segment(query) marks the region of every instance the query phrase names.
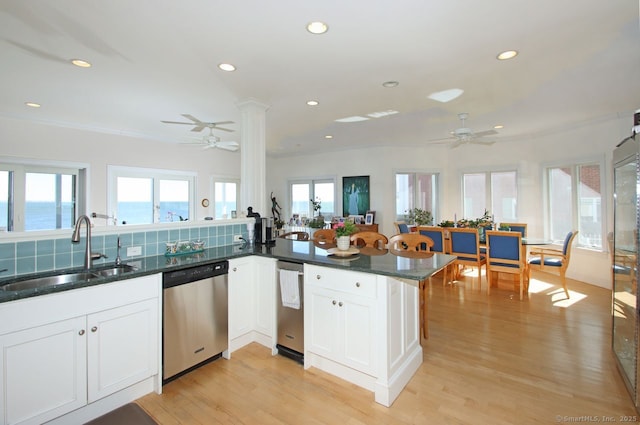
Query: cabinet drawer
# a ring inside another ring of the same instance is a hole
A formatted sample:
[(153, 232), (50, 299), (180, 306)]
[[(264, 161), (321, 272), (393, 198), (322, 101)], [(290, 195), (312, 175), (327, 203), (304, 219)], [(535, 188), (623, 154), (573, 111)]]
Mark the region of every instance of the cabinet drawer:
[(372, 274), (335, 269), (309, 265), (305, 265), (305, 280), (306, 284), (342, 292), (372, 298), (376, 298), (376, 276)]

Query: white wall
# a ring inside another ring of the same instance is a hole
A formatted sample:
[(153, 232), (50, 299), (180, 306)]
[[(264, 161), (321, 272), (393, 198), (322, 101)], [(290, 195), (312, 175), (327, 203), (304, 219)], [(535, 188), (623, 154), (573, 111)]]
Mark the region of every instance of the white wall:
[[(291, 179), (326, 177), (335, 177), (340, 194), (342, 177), (347, 176), (369, 175), (371, 192), (370, 208), (376, 211), (376, 221), (381, 232), (389, 235), (396, 232), (393, 225), (395, 205), (394, 172), (402, 171), (440, 172), (442, 180), (441, 207), (441, 219), (452, 219), (455, 213), (461, 218), (462, 207), (460, 181), (462, 172), (474, 170), (482, 171), (505, 168), (518, 170), (519, 187), (518, 221), (528, 222), (528, 233), (532, 236), (544, 236), (542, 166), (560, 162), (571, 163), (583, 159), (603, 159), (605, 163), (606, 184), (603, 193), (605, 204), (604, 218), (607, 224), (607, 232), (612, 229), (612, 184), (611, 161), (613, 150), (619, 141), (630, 134), (631, 123), (626, 119), (613, 118), (607, 120), (560, 132), (538, 135), (522, 141), (497, 143), (490, 146), (466, 145), (453, 149), (438, 145), (412, 148), (377, 148), (306, 155), (291, 156), (267, 159), (267, 189), (274, 192), (283, 208), (284, 217), (289, 218), (289, 196), (286, 183)], [(574, 249), (568, 275), (572, 278), (607, 288), (611, 288), (610, 262), (608, 254), (584, 249)], [(337, 211), (342, 211), (341, 199), (338, 199)]]
[[(240, 178), (240, 154), (216, 149), (203, 150), (201, 147), (159, 142), (117, 135), (98, 133), (82, 130), (32, 123), (4, 118), (0, 118), (0, 161), (4, 158), (11, 157), (35, 160), (51, 160), (84, 163), (90, 165), (88, 212), (107, 213), (107, 166), (113, 165), (197, 172), (196, 195), (196, 216), (190, 219), (199, 219), (212, 214), (212, 210), (202, 207), (199, 200), (212, 197), (210, 179), (211, 175)], [(95, 219), (95, 225), (99, 226), (105, 223)]]

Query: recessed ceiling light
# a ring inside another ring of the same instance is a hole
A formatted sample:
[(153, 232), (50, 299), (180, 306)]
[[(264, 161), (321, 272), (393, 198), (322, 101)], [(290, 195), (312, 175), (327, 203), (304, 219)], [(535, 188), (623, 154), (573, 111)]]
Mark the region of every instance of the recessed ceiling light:
[(41, 106), (41, 104), (33, 102), (25, 102), (25, 105), (34, 108), (40, 108)]
[(325, 135), (325, 137), (324, 135), (325, 139), (331, 139), (334, 137), (331, 135)]
[(390, 88), (398, 87), (399, 83), (398, 81), (387, 81), (383, 83), (382, 82), (383, 87)]
[(318, 21), (314, 21), (316, 22), (310, 22), (307, 26), (307, 31), (308, 31), (313, 34), (322, 34), (327, 32), (329, 27), (326, 23)]
[(84, 68), (88, 68), (92, 66), (91, 63), (81, 59), (72, 59), (71, 62), (73, 65)]
[(359, 116), (350, 116), (352, 117), (347, 117), (334, 120), (337, 122), (341, 122), (345, 123), (352, 122), (356, 122), (363, 121), (371, 119), (370, 118)]
[(456, 88), (431, 93), (428, 98), (442, 103), (446, 103), (455, 99), (463, 94), (464, 90)]
[(518, 52), (515, 50), (508, 50), (502, 52), (497, 55), (497, 59), (500, 60), (506, 60), (511, 59), (518, 55)]
[(222, 63), (218, 65), (219, 69), (220, 69), (224, 71), (231, 72), (236, 70), (236, 68), (234, 65), (227, 63)]
[(504, 128), (504, 125), (503, 125), (497, 124), (499, 125), (495, 125), (494, 128), (495, 129), (500, 129)]
[(315, 106), (319, 105), (319, 102), (316, 100), (309, 100), (305, 103), (310, 106)]

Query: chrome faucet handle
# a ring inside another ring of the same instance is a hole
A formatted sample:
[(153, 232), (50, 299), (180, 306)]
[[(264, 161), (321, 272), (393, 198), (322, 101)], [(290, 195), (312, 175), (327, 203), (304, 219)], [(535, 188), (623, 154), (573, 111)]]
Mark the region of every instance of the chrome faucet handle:
[(91, 258), (92, 260), (96, 260), (102, 258), (108, 259), (108, 256), (102, 253), (94, 252), (91, 253)]
[(122, 246), (120, 236), (118, 236), (117, 239), (117, 255), (115, 261), (115, 265), (118, 266), (122, 263), (120, 255), (120, 249)]

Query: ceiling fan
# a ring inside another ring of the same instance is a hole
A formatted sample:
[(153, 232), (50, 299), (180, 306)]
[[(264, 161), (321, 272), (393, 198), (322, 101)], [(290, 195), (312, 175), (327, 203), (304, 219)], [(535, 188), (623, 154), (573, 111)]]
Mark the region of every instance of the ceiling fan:
[(449, 143), (449, 141), (454, 140), (449, 147), (454, 148), (467, 143), (473, 144), (488, 145), (495, 143), (495, 141), (485, 140), (481, 140), (482, 137), (492, 135), (499, 134), (494, 129), (477, 132), (474, 132), (472, 129), (465, 126), (465, 121), (469, 115), (468, 113), (459, 113), (458, 116), (461, 122), (461, 126), (451, 132), (451, 136), (447, 138), (433, 140), (436, 142)]
[(219, 137), (212, 134), (213, 127), (209, 127), (209, 135), (202, 137), (201, 141), (187, 142), (182, 142), (182, 144), (198, 145), (203, 146), (203, 149), (207, 149), (216, 148), (222, 149), (230, 151), (237, 151), (239, 148), (239, 144), (234, 141), (221, 141)]
[(192, 121), (190, 122), (185, 122), (169, 121), (163, 120), (160, 122), (171, 124), (189, 125), (194, 127), (190, 130), (193, 132), (201, 132), (204, 128), (215, 129), (229, 132), (233, 132), (234, 130), (218, 126), (228, 124), (233, 124), (233, 121), (209, 122), (204, 122), (196, 118), (189, 114), (182, 114), (182, 116)]

